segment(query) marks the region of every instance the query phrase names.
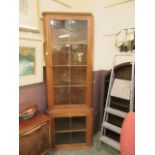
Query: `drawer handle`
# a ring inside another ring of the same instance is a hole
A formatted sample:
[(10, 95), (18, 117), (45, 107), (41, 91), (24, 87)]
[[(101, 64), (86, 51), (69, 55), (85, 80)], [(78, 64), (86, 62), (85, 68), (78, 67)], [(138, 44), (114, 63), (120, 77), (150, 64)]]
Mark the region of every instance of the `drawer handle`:
[(24, 136), (28, 136), (34, 133), (38, 130), (43, 126), (48, 123), (46, 122), (42, 124), (41, 125), (36, 127), (29, 131), (21, 135), (21, 137)]

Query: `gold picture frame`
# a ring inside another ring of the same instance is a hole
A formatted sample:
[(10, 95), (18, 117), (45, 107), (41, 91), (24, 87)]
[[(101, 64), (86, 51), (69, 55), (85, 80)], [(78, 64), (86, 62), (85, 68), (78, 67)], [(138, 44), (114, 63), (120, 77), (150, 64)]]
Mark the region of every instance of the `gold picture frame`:
[(22, 38), (20, 38), (19, 43), (19, 86), (28, 85), (43, 82), (43, 48), (42, 41), (38, 40), (34, 40)]
[(40, 30), (40, 17), (39, 19), (40, 13), (39, 0), (19, 0), (19, 29), (21, 30), (28, 31), (39, 32)]

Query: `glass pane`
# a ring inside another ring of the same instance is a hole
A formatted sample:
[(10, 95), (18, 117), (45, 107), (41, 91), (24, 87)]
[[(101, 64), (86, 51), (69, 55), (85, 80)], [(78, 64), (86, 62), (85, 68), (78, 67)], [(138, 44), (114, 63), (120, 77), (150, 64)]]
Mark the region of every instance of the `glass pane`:
[(54, 97), (54, 104), (56, 105), (60, 104), (58, 105), (63, 104), (69, 104), (69, 88), (65, 87), (60, 87), (62, 88), (54, 88), (54, 93), (53, 91)]
[(84, 104), (86, 101), (85, 96), (86, 98), (86, 87), (72, 87), (71, 90), (71, 104)]
[(86, 133), (84, 132), (72, 132), (71, 135), (71, 143), (85, 143), (86, 141)]
[(67, 67), (53, 67), (53, 84), (56, 85), (68, 85), (69, 83), (69, 68)]
[(57, 45), (53, 45), (52, 48), (52, 64), (55, 65), (65, 65), (69, 64), (69, 47), (67, 45), (63, 44), (62, 45), (60, 44), (55, 44)]
[(67, 43), (68, 41), (73, 42), (85, 42), (86, 44), (87, 38), (87, 21), (81, 20), (51, 20), (51, 26), (52, 32), (51, 30), (52, 36), (52, 43), (61, 43), (59, 42)]
[(86, 73), (86, 67), (71, 67), (71, 84), (74, 85), (86, 85), (86, 77), (87, 73), (86, 75), (87, 71)]
[(87, 38), (87, 21), (85, 20), (72, 20), (68, 21), (69, 23), (70, 37), (70, 41), (71, 43), (76, 42), (85, 42), (86, 44)]
[(59, 131), (70, 130), (70, 118), (66, 117), (62, 118), (56, 118), (54, 119), (55, 125), (55, 132)]
[(86, 117), (72, 117), (71, 120), (71, 130), (85, 130), (86, 128)]
[(71, 56), (71, 64), (76, 65), (78, 64), (85, 65), (87, 64), (87, 45), (85, 44), (73, 44), (70, 46)]
[(51, 20), (51, 27), (52, 43), (68, 43), (70, 34), (69, 33), (69, 22), (65, 20)]
[(55, 136), (55, 142), (56, 146), (58, 144), (70, 144), (70, 133), (66, 132), (67, 133), (56, 133)]

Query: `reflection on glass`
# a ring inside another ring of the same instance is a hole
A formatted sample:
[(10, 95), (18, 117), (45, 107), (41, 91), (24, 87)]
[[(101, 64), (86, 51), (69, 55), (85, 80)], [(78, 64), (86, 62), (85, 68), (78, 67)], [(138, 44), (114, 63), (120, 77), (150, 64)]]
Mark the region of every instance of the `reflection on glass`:
[(59, 88), (54, 88), (54, 93), (53, 91), (54, 95), (54, 102), (56, 105), (60, 104), (58, 105), (63, 104), (69, 104), (69, 88), (64, 87), (62, 88), (57, 87)]
[(70, 31), (73, 33), (70, 33), (70, 41), (73, 42), (86, 42), (87, 40), (87, 21), (83, 20), (71, 20), (70, 23)]
[(52, 41), (53, 43), (60, 42), (58, 43), (67, 42), (86, 42), (87, 40), (87, 21), (83, 20), (51, 20), (51, 26), (52, 32), (51, 30), (52, 36)]
[(87, 101), (85, 99), (86, 93), (86, 87), (75, 87), (71, 88), (71, 104), (83, 104)]
[(72, 132), (71, 135), (71, 143), (85, 143), (86, 141), (86, 133), (84, 132)]
[(51, 22), (51, 26), (52, 32), (51, 30), (52, 36), (52, 42), (55, 43), (62, 43), (67, 42), (69, 41), (69, 37), (70, 35), (68, 29), (68, 21), (62, 20), (52, 20)]
[(70, 48), (71, 54), (71, 64), (77, 64), (86, 65), (87, 63), (86, 57), (87, 53), (87, 45), (85, 44), (72, 44)]
[(56, 85), (68, 85), (69, 83), (69, 68), (67, 67), (53, 67), (53, 84)]
[(68, 45), (63, 44), (65, 45), (55, 44), (57, 45), (53, 45), (52, 52), (52, 61), (53, 65), (67, 65), (69, 62), (69, 49)]
[[(54, 104), (58, 105), (65, 104), (84, 104), (86, 101), (86, 87), (84, 86), (80, 87), (75, 85), (81, 85), (86, 85), (87, 71), (87, 37), (87, 30), (88, 26), (86, 20), (51, 20), (50, 24), (51, 26), (51, 34), (52, 40), (51, 44), (52, 52), (52, 65), (53, 73), (52, 71), (54, 89), (53, 87), (54, 100)], [(75, 87), (70, 87), (70, 85), (74, 85)]]
[(63, 144), (70, 144), (70, 133), (66, 132), (67, 133), (63, 132), (65, 133), (56, 133), (55, 136), (55, 143), (56, 145)]
[(80, 117), (82, 116), (78, 117), (72, 117), (71, 120), (71, 128), (72, 132), (74, 130), (86, 130), (86, 117)]
[(74, 85), (86, 85), (86, 78), (87, 72), (86, 71), (86, 67), (71, 67), (71, 84)]
[(55, 130), (58, 131), (63, 131), (70, 130), (70, 118), (68, 117), (65, 117), (61, 118), (56, 118), (54, 119), (55, 125)]

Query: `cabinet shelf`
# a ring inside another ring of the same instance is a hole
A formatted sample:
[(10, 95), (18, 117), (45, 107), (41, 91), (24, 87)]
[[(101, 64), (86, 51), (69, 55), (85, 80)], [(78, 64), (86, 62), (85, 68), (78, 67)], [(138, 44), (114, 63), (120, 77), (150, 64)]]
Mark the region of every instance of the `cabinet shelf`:
[(68, 133), (73, 132), (86, 132), (86, 130), (84, 129), (77, 129), (75, 130), (65, 130), (55, 131), (55, 133), (67, 133), (70, 132)]
[(69, 65), (65, 64), (67, 65), (51, 65), (51, 67), (87, 67), (89, 65), (83, 65), (79, 64), (75, 65)]
[(59, 88), (64, 87), (70, 87), (68, 88), (72, 87), (74, 88), (75, 87), (87, 87), (87, 85), (54, 85), (53, 88), (57, 88), (61, 87)]
[[(71, 144), (74, 143), (85, 143), (86, 141), (86, 117), (82, 116), (78, 117), (68, 117), (56, 118), (54, 119), (55, 129), (54, 133), (55, 137), (55, 141), (57, 145), (67, 143)], [(64, 138), (64, 140), (60, 140), (62, 139)]]
[(86, 118), (84, 117), (65, 117), (63, 118), (55, 118), (54, 120), (55, 128), (55, 132), (64, 132), (69, 131), (67, 132), (72, 131), (85, 131), (86, 129)]
[(70, 45), (77, 44), (87, 44), (87, 40), (82, 40), (84, 41), (73, 41), (59, 42), (51, 42), (52, 45), (67, 45), (68, 48)]
[(55, 140), (56, 138), (55, 142), (57, 145), (68, 144), (77, 144), (86, 143), (86, 132), (82, 132), (84, 131), (80, 132), (72, 132), (68, 133), (70, 132), (59, 133), (55, 133)]
[(86, 143), (86, 132), (72, 132), (71, 135), (71, 143)]

